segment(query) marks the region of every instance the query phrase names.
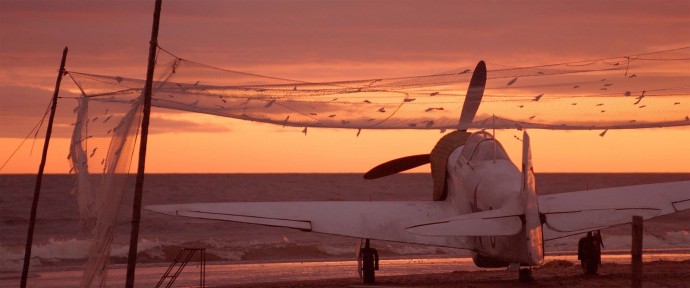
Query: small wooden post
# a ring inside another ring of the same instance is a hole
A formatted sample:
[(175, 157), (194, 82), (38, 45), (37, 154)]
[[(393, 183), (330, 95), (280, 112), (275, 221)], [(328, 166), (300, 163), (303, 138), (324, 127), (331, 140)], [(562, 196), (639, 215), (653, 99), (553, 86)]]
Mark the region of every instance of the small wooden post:
[(633, 216), (632, 229), (632, 250), (631, 248), (632, 264), (631, 287), (635, 288), (642, 287), (642, 258), (643, 236), (643, 218), (640, 216)]
[(52, 101), (51, 112), (49, 118), (43, 150), (42, 156), (36, 181), (32, 205), (30, 214), (30, 218), (26, 241), (25, 251), (20, 287), (22, 288), (26, 287), (30, 261), (37, 209), (40, 193), (44, 169), (46, 162), (48, 149), (51, 136), (54, 118), (62, 77), (65, 72), (64, 68), (68, 51), (68, 47), (64, 47), (63, 54), (55, 86), (54, 93), (52, 97)]

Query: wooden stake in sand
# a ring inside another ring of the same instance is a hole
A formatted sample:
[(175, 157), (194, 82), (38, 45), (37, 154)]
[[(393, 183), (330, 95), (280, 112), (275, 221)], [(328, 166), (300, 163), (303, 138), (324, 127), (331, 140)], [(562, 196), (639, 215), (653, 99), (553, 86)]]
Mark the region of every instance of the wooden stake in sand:
[(632, 247), (631, 251), (632, 261), (632, 265), (631, 286), (634, 288), (638, 287), (642, 287), (642, 257), (643, 235), (643, 218), (640, 216), (633, 216), (632, 229)]
[(41, 161), (39, 165), (32, 205), (30, 215), (30, 219), (26, 241), (25, 252), (22, 274), (20, 283), (20, 287), (22, 288), (26, 287), (28, 274), (30, 263), (31, 251), (37, 211), (37, 207), (40, 194), (43, 173), (46, 162), (47, 154), (52, 131), (53, 123), (62, 76), (65, 72), (64, 68), (66, 60), (68, 49), (66, 46), (64, 49), (52, 99), (51, 111), (47, 128)]

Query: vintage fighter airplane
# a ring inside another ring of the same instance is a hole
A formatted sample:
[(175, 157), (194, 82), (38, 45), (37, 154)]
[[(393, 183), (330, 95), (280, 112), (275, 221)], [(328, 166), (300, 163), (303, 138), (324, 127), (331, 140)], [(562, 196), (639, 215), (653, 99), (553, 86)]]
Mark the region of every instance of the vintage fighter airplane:
[[(301, 202), (206, 203), (146, 206), (147, 210), (177, 216), (210, 219), (294, 228), (304, 231), (353, 237), (467, 249), (472, 251), (474, 263), (480, 267), (507, 267), (520, 271), (520, 279), (531, 279), (531, 270), (520, 266), (540, 266), (544, 260), (544, 241), (589, 232), (608, 227), (630, 223), (633, 215), (639, 215), (646, 219), (690, 209), (690, 181), (621, 187), (545, 195), (541, 196), (537, 194), (531, 160), (530, 139), (527, 133), (523, 134), (523, 156), (521, 170), (513, 164), (502, 146), (491, 134), (484, 131), (468, 133), (467, 128), (479, 106), (486, 82), (486, 67), (483, 61), (476, 66), (461, 114), (458, 129), (442, 137), (430, 154), (417, 155), (401, 158), (381, 164), (364, 175), (368, 179), (379, 178), (425, 164), (430, 162), (434, 184), (433, 201), (377, 201), (371, 202), (349, 201)], [(596, 273), (598, 255), (594, 252), (581, 260), (586, 273)], [(374, 267), (369, 262), (363, 267)]]

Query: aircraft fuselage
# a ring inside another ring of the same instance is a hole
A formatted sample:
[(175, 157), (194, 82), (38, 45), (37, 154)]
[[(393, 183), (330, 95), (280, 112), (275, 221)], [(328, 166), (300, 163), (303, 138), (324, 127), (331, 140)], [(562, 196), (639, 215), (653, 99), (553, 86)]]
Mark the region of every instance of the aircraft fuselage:
[[(499, 142), (486, 132), (476, 132), (468, 139), (467, 144), (458, 148), (448, 157), (447, 177), (448, 201), (457, 206), (462, 214), (466, 214), (499, 209), (505, 209), (513, 211), (525, 211), (526, 198), (523, 192), (523, 178), (519, 168), (512, 162)], [(504, 267), (511, 263), (535, 264), (530, 261), (528, 246), (525, 241), (526, 229), (523, 224), (523, 231), (517, 234), (508, 236), (471, 236), (472, 240), (475, 263), (481, 267)]]

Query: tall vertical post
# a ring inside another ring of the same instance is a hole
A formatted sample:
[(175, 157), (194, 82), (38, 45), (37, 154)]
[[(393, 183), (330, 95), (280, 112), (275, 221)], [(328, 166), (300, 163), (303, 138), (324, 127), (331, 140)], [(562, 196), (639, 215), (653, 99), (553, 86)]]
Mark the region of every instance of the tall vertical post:
[(138, 244), (138, 238), (141, 213), (141, 204), (143, 192), (148, 131), (150, 116), (152, 92), (152, 86), (156, 55), (158, 47), (157, 43), (160, 15), (162, 0), (156, 0), (154, 11), (147, 70), (146, 79), (144, 90), (144, 105), (143, 109), (138, 166), (133, 204), (133, 208), (131, 224), (131, 231), (126, 280), (126, 287), (134, 287), (135, 270)]
[(632, 246), (631, 253), (632, 263), (631, 267), (632, 271), (631, 280), (631, 287), (637, 288), (642, 286), (642, 258), (643, 236), (643, 218), (640, 216), (633, 216), (632, 229)]
[(25, 252), (20, 287), (25, 288), (27, 284), (27, 280), (30, 263), (31, 252), (37, 211), (37, 207), (40, 195), (43, 174), (46, 161), (49, 144), (52, 132), (53, 123), (62, 76), (65, 72), (64, 68), (68, 51), (68, 47), (64, 47), (63, 53), (52, 99), (51, 112), (49, 118), (43, 150), (36, 181), (32, 205), (30, 215), (30, 219), (26, 241)]

